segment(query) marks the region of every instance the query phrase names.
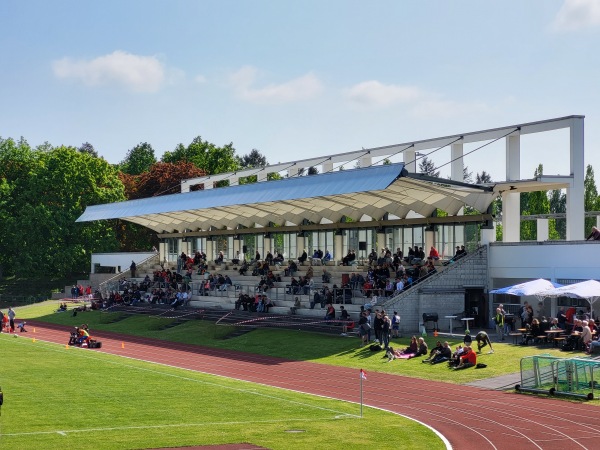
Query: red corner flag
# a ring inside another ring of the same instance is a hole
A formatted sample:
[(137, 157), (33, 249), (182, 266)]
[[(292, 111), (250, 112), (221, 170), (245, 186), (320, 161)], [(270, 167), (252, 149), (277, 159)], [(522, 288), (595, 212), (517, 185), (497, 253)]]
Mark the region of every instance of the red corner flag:
[(367, 376), (363, 369), (360, 369), (360, 375), (361, 379), (366, 380), (367, 380)]

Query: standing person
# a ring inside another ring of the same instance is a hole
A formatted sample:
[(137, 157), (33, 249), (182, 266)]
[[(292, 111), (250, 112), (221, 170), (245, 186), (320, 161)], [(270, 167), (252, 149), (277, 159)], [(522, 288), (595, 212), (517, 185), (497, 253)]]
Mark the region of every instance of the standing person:
[(527, 301), (525, 301), (523, 305), (520, 309), (519, 314), (521, 321), (522, 328), (526, 328), (526, 325), (530, 323), (529, 313), (528, 309), (529, 305)]
[(13, 307), (9, 307), (7, 313), (7, 315), (9, 319), (9, 323), (10, 331), (14, 333), (15, 329), (15, 323), (14, 321), (16, 314), (12, 308)]
[(394, 311), (391, 323), (392, 323), (392, 336), (393, 338), (397, 338), (400, 336), (399, 333), (400, 317), (396, 310)]
[(137, 268), (136, 264), (132, 259), (132, 262), (130, 266), (131, 277), (134, 278), (136, 277), (136, 272)]
[(380, 309), (376, 309), (375, 313), (375, 317), (373, 322), (373, 326), (375, 335), (375, 340), (381, 343), (382, 343), (383, 316), (379, 310)]
[(502, 314), (502, 310), (500, 307), (496, 308), (496, 313), (494, 317), (494, 321), (496, 329), (496, 332), (499, 340), (503, 341), (505, 340), (504, 329), (505, 325), (505, 321), (504, 314)]
[(384, 311), (382, 314), (382, 320), (381, 339), (382, 339), (381, 343), (385, 350), (389, 348), (391, 321), (390, 319)]
[(478, 353), (480, 353), (482, 348), (489, 344), (490, 347), (490, 354), (493, 354), (494, 352), (491, 341), (489, 338), (488, 334), (484, 331), (479, 331), (476, 336), (475, 339), (477, 342), (478, 349)]

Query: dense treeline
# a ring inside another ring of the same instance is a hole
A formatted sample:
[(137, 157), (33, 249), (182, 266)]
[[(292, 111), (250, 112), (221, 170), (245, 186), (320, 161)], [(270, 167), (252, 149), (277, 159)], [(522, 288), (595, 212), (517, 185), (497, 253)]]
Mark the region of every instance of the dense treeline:
[(243, 157), (236, 156), (232, 144), (218, 147), (197, 137), (187, 147), (180, 143), (173, 152), (166, 152), (162, 161), (158, 161), (150, 144), (142, 143), (130, 150), (120, 164), (112, 165), (99, 156), (91, 144), (85, 143), (80, 148), (68, 147), (53, 147), (47, 143), (35, 148), (30, 147), (25, 139), (17, 140), (0, 138), (0, 273), (0, 277), (12, 275), (23, 277), (49, 276), (58, 277), (89, 271), (91, 254), (97, 252), (148, 250), (158, 242), (155, 233), (145, 228), (120, 220), (77, 223), (76, 219), (81, 215), (87, 206), (176, 193), (182, 179), (267, 164), (265, 158), (256, 150)]

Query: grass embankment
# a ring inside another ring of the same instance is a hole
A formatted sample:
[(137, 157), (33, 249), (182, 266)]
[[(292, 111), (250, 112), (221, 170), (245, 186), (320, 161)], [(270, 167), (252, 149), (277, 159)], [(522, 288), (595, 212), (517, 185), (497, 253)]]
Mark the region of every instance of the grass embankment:
[[(202, 321), (189, 321), (170, 328), (172, 320), (143, 316), (122, 316), (118, 313), (86, 312), (74, 317), (69, 313), (54, 313), (57, 303), (48, 302), (19, 309), (17, 316), (73, 326), (86, 322), (92, 329), (111, 331), (178, 342), (188, 343), (213, 347), (325, 364), (349, 367), (454, 383), (463, 383), (496, 376), (519, 372), (521, 357), (545, 353), (563, 357), (574, 355), (549, 346), (520, 346), (509, 343), (493, 343), (495, 354), (487, 354), (488, 346), (477, 359), (487, 364), (487, 368), (480, 370), (451, 371), (443, 364), (433, 366), (421, 363), (421, 358), (406, 360), (397, 360), (387, 363), (382, 352), (371, 352), (368, 347), (360, 348), (359, 339), (290, 330), (272, 329), (260, 329), (229, 339), (225, 339), (237, 327), (218, 325)], [(430, 348), (439, 340), (447, 339), (453, 347), (462, 342), (462, 336), (436, 338), (429, 335), (426, 340)], [(408, 345), (409, 336), (393, 341), (391, 345), (401, 348)], [(575, 356), (585, 356), (579, 352)]]
[(404, 418), (382, 411), (366, 408), (361, 420), (358, 405), (261, 386), (209, 375), (122, 358), (94, 351), (80, 351), (53, 344), (2, 334), (0, 340), (3, 362), (0, 366), (0, 381), (5, 398), (0, 417), (0, 448), (41, 449), (95, 448), (99, 449), (153, 448), (248, 442), (274, 449), (354, 448), (366, 442), (378, 448), (442, 449), (444, 444), (433, 432)]

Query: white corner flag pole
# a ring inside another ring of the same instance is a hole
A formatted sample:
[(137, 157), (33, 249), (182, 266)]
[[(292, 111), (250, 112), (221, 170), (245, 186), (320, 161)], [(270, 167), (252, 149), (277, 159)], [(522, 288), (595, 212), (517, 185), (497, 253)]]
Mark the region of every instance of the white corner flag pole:
[(360, 383), (360, 416), (362, 419), (363, 415), (363, 379), (366, 379), (366, 375), (362, 369), (361, 368), (359, 373)]

